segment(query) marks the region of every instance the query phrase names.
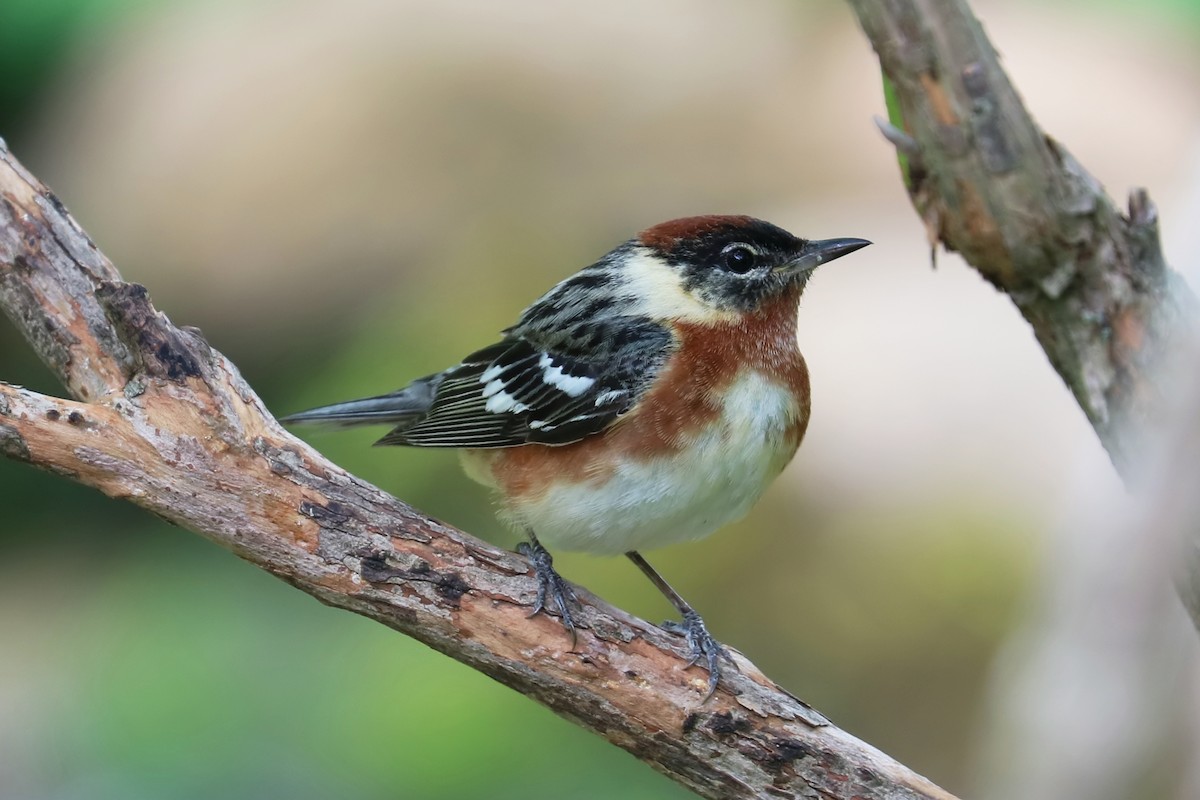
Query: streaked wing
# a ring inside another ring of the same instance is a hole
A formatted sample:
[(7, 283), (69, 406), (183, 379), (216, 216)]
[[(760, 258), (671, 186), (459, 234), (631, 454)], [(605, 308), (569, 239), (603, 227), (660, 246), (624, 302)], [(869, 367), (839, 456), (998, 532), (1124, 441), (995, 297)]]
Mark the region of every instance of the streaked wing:
[(532, 443), (566, 444), (603, 430), (633, 404), (638, 386), (628, 384), (619, 371), (533, 345), (528, 339), (513, 337), (470, 355), (461, 365), (445, 372), (427, 414), (413, 425), (397, 427), (378, 443), (435, 447), (496, 448)]

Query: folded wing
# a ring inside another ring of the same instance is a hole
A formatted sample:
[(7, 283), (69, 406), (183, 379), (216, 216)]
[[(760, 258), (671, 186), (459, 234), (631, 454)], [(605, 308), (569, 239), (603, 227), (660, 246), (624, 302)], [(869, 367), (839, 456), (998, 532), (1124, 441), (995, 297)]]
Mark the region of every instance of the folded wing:
[(530, 443), (565, 444), (603, 430), (634, 403), (634, 389), (585, 361), (538, 348), (524, 339), (508, 340), (471, 355), (459, 366), (442, 374), (430, 410), (412, 425), (401, 424), (378, 443), (436, 447), (496, 448)]

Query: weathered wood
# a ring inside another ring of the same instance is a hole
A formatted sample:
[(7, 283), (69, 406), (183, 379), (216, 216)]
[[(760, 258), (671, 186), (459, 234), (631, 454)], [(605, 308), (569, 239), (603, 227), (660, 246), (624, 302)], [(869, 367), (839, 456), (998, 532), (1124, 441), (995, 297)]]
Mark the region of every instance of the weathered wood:
[(583, 605), (577, 649), (555, 619), (528, 616), (536, 588), (525, 559), (441, 524), (339, 468), (281, 428), (229, 361), (209, 347), (197, 331), (176, 328), (152, 306), (145, 288), (123, 282), (62, 206), (0, 143), (0, 305), (76, 400), (58, 399), (0, 383), (0, 453), (74, 479), (198, 533), (327, 604), (370, 617), (481, 671), (600, 735), (707, 798), (954, 798), (884, 754), (831, 725), (821, 715), (774, 684), (742, 657), (711, 701), (704, 702), (706, 673), (686, 665), (682, 640), (578, 590)]

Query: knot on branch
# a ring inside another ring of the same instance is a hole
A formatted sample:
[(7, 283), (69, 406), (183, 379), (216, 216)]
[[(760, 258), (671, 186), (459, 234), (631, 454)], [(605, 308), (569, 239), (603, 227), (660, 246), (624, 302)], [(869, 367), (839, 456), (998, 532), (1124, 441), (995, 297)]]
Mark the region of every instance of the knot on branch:
[(166, 317), (155, 309), (144, 286), (138, 284), (115, 281), (103, 281), (96, 287), (96, 296), (119, 336), (129, 349), (131, 362), (125, 365), (127, 378), (131, 379), (139, 373), (181, 384), (190, 378), (204, 378), (204, 366), (211, 364), (212, 357), (211, 350), (201, 337), (184, 329), (175, 328)]
[[(0, 455), (23, 462), (30, 462), (31, 456), (28, 447), (20, 433), (16, 428), (0, 423)], [(7, 406), (0, 406), (0, 414), (7, 413)]]
[(1161, 245), (1158, 210), (1145, 188), (1136, 188), (1129, 195), (1127, 217), (1130, 228), (1129, 234), (1134, 265), (1143, 276), (1151, 278), (1153, 285), (1160, 285), (1167, 271)]

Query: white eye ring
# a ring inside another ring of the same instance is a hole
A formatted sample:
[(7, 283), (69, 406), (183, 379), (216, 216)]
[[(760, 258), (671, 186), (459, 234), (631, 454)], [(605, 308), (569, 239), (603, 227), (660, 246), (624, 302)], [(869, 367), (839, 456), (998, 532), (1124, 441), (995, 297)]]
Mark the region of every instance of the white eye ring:
[(735, 274), (744, 275), (750, 272), (759, 264), (760, 254), (757, 249), (747, 243), (737, 242), (725, 246), (721, 252), (721, 263), (726, 270)]

